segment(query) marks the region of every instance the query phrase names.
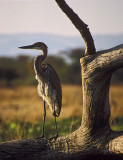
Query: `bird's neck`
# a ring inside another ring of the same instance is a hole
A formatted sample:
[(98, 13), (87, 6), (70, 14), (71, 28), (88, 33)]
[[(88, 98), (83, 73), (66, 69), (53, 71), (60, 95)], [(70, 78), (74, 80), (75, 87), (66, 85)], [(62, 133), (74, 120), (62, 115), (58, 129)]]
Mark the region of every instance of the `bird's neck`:
[(46, 49), (48, 48), (41, 50), (41, 53), (42, 61), (46, 59), (48, 50)]
[(42, 70), (43, 71), (41, 66), (42, 62), (46, 59), (47, 55), (47, 51), (48, 53), (47, 49), (44, 49), (40, 51), (42, 52), (41, 55), (37, 56), (34, 61), (34, 69), (36, 73), (36, 74), (40, 75), (41, 72), (42, 74)]
[(34, 60), (34, 70), (36, 74), (36, 75), (40, 75), (42, 72), (43, 71), (41, 66), (43, 59), (42, 60), (42, 55), (37, 56)]

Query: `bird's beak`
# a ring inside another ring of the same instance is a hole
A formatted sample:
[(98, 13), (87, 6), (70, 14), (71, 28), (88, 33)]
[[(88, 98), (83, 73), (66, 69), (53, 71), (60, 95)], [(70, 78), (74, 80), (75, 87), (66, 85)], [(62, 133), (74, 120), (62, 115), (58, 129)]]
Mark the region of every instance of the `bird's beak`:
[(17, 48), (24, 49), (34, 49), (36, 48), (32, 45), (27, 45), (29, 46), (23, 46)]

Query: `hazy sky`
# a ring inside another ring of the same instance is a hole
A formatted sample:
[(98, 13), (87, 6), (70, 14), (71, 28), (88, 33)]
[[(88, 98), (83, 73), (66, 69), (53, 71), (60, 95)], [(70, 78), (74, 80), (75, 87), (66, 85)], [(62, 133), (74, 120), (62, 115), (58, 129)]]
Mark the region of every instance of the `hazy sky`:
[[(3, 33), (23, 33), (27, 32), (32, 33), (42, 32), (49, 33), (53, 33), (63, 35), (79, 35), (79, 33), (74, 27), (67, 17), (65, 15), (59, 8), (56, 3), (55, 0), (0, 0), (0, 34)], [(112, 34), (123, 33), (123, 0), (66, 0), (66, 1), (69, 5), (80, 17), (85, 23), (89, 25), (90, 30), (93, 34), (97, 33), (98, 34)]]

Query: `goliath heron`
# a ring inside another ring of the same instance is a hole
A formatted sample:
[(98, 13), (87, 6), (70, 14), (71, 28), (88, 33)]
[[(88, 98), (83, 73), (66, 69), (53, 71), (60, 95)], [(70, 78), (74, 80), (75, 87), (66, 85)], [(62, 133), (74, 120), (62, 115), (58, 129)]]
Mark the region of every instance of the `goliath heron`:
[(44, 65), (43, 61), (46, 59), (47, 55), (48, 49), (47, 45), (42, 42), (37, 42), (32, 45), (24, 46), (18, 48), (25, 49), (32, 49), (39, 50), (41, 51), (41, 55), (38, 55), (34, 60), (34, 64), (35, 78), (37, 79), (38, 83), (38, 93), (41, 98), (42, 96), (42, 98), (44, 102), (44, 110), (43, 119), (42, 136), (40, 137), (44, 137), (44, 127), (45, 123), (46, 111), (45, 102), (46, 102), (50, 109), (52, 113), (55, 118), (56, 132), (56, 137), (58, 136), (58, 132), (57, 128), (56, 117), (58, 117), (60, 114), (62, 102), (62, 93), (61, 84), (58, 76), (56, 72), (52, 66), (50, 64), (46, 63)]

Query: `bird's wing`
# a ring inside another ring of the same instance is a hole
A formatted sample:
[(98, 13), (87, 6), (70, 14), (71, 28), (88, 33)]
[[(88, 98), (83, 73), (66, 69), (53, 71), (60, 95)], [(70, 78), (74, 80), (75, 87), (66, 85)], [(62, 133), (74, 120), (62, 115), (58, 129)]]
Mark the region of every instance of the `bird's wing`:
[(58, 93), (56, 94), (59, 106), (60, 107), (61, 107), (62, 101), (62, 90), (60, 81), (58, 76), (56, 72), (52, 66), (48, 64), (48, 66), (50, 69), (50, 81), (52, 85), (52, 88)]

